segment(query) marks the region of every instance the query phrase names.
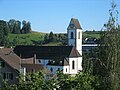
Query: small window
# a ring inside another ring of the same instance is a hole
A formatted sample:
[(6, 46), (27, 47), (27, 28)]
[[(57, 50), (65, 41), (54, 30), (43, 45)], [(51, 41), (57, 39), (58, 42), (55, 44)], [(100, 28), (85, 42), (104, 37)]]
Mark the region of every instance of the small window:
[(67, 73), (67, 69), (66, 67), (66, 71)]
[(75, 61), (72, 61), (72, 69), (75, 69)]
[(73, 32), (71, 32), (71, 39), (73, 39)]
[(78, 39), (80, 39), (80, 32), (78, 32)]
[(3, 73), (3, 79), (8, 79), (13, 80), (13, 73)]
[(1, 68), (5, 67), (5, 62), (1, 61), (0, 62), (0, 67), (3, 67)]

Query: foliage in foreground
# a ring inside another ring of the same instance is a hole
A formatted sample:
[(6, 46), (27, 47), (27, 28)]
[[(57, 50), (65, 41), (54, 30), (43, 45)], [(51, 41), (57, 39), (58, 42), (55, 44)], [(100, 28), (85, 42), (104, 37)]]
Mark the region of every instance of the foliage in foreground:
[(97, 79), (96, 77), (91, 75), (88, 73), (80, 73), (74, 77), (69, 76), (71, 75), (64, 74), (60, 72), (58, 72), (57, 77), (50, 80), (46, 80), (45, 78), (45, 74), (42, 72), (38, 72), (34, 73), (26, 75), (26, 80), (25, 82), (25, 77), (22, 75), (20, 75), (19, 79), (19, 83), (17, 84), (12, 84), (4, 83), (4, 85), (1, 89), (0, 87), (0, 90), (52, 90), (56, 88), (58, 88), (58, 90), (95, 90), (95, 87), (98, 87), (99, 85), (100, 84), (96, 83)]

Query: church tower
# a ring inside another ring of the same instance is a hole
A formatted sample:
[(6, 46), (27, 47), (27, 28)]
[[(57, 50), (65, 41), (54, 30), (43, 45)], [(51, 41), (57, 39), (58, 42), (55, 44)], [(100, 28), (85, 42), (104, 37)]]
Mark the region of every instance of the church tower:
[(82, 54), (82, 29), (80, 24), (78, 20), (79, 19), (72, 18), (67, 29), (68, 39), (68, 45), (71, 46), (75, 46), (78, 51), (80, 54), (81, 56)]

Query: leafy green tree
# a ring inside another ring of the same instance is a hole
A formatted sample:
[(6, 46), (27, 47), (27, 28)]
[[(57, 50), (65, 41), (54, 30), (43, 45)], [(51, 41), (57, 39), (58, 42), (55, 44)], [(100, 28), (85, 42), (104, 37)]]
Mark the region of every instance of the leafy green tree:
[(76, 84), (75, 86), (77, 90), (96, 90), (99, 86), (99, 81), (97, 76), (93, 76), (92, 74), (88, 73), (81, 73), (77, 75), (76, 76), (76, 80), (75, 78)]
[(110, 11), (109, 9), (109, 14), (110, 16), (107, 24), (104, 24), (104, 29), (103, 27), (104, 32), (102, 32), (101, 37), (100, 49), (99, 58), (102, 65), (103, 66), (104, 66), (101, 71), (103, 71), (100, 73), (104, 73), (104, 75), (100, 75), (101, 77), (101, 82), (102, 80), (101, 84), (102, 88), (100, 89), (105, 90), (120, 90), (120, 58), (119, 60), (120, 56), (120, 44), (119, 46), (120, 40), (120, 30), (118, 22), (118, 11), (114, 8), (116, 8), (116, 4), (113, 2)]
[(45, 77), (44, 71), (40, 71), (42, 72), (36, 72), (27, 74), (26, 76), (22, 75), (19, 77), (19, 81), (18, 90), (21, 90), (19, 89), (24, 90), (53, 90), (54, 89), (54, 85), (55, 81), (53, 80), (47, 80), (46, 82)]
[(56, 84), (59, 89), (60, 90), (73, 90), (71, 89), (75, 86), (71, 84), (73, 84), (72, 79), (70, 76), (71, 75), (65, 74), (64, 74), (60, 71), (59, 70), (57, 77), (58, 77), (56, 81)]

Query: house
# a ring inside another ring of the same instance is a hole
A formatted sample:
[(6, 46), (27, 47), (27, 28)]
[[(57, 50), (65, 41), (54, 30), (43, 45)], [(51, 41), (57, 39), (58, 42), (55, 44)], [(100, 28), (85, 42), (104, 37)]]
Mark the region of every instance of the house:
[[(34, 59), (29, 60), (25, 60), (28, 61), (30, 61), (29, 63), (27, 62), (27, 63), (14, 53), (12, 48), (0, 48), (0, 86), (4, 85), (3, 84), (3, 80), (7, 80), (9, 84), (10, 83), (11, 84), (18, 83), (18, 79), (17, 78), (22, 71), (24, 72), (23, 74), (27, 73), (26, 72), (30, 73), (28, 72), (36, 71), (40, 71), (45, 69), (43, 65), (39, 64), (40, 65), (36, 64), (33, 63)], [(31, 61), (32, 60), (32, 63)]]
[(18, 78), (20, 67), (19, 62), (20, 64), (20, 58), (13, 52), (11, 48), (0, 48), (0, 76), (1, 74), (0, 79), (0, 86), (1, 86), (3, 82), (1, 81), (4, 80), (8, 80), (10, 84), (11, 83), (15, 83), (18, 82), (16, 78), (17, 76)]
[(36, 56), (36, 61), (34, 61), (38, 64), (42, 64), (43, 65), (54, 74), (58, 73), (56, 72), (60, 70), (65, 74), (69, 74), (74, 75), (78, 73), (78, 72), (82, 70), (82, 29), (80, 24), (78, 20), (79, 19), (72, 18), (67, 29), (68, 39), (68, 46), (27, 46), (29, 45), (25, 46), (17, 46), (14, 48), (14, 52), (20, 57), (23, 59), (31, 58), (35, 56), (34, 55)]

